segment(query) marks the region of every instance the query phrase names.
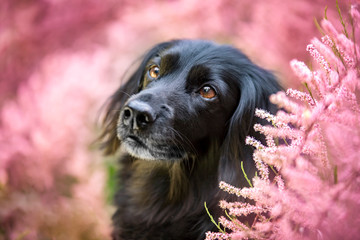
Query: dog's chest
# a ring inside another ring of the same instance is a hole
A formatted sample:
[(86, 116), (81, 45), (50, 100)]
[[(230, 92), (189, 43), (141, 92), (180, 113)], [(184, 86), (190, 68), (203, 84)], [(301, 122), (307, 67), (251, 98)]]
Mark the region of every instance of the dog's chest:
[[(118, 193), (118, 203), (117, 220), (115, 217), (115, 223), (120, 226), (125, 236), (130, 234), (134, 230), (141, 232), (151, 233), (159, 238), (151, 237), (145, 239), (195, 239), (201, 236), (200, 240), (204, 238), (203, 234), (214, 227), (211, 222), (204, 208), (204, 201), (211, 202), (217, 202), (217, 199), (205, 199), (201, 196), (197, 195), (195, 190), (191, 186), (191, 182), (184, 180), (186, 176), (180, 175), (171, 176), (171, 172), (167, 168), (139, 163), (132, 163), (130, 169), (123, 169), (124, 173), (127, 177), (123, 179), (123, 186)], [(158, 237), (157, 232), (165, 235)], [(188, 238), (183, 237), (188, 235)]]

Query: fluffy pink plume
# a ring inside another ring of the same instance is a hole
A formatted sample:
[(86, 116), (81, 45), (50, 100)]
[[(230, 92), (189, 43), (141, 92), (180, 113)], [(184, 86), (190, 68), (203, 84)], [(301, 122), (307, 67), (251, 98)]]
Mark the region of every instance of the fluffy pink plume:
[[(222, 200), (219, 205), (228, 212), (227, 217), (221, 217), (218, 222), (231, 232), (213, 233), (208, 231), (206, 239), (356, 239), (360, 237), (360, 123), (360, 106), (359, 102), (360, 84), (360, 56), (359, 47), (354, 40), (359, 38), (359, 10), (353, 5), (349, 17), (350, 21), (345, 24), (343, 31), (339, 31), (327, 19), (322, 22), (324, 35), (321, 40), (314, 38), (306, 49), (313, 58), (315, 68), (312, 72), (302, 61), (292, 60), (290, 64), (298, 78), (306, 88), (305, 92), (290, 89), (285, 93), (281, 92), (272, 96), (271, 101), (287, 111), (281, 110), (274, 116), (262, 110), (257, 110), (256, 115), (271, 122), (270, 126), (255, 125), (255, 129), (265, 135), (267, 140), (266, 146), (250, 136), (246, 143), (255, 147), (254, 160), (258, 169), (258, 175), (252, 179), (252, 187), (239, 189), (223, 182), (220, 183), (220, 188), (230, 193), (251, 200), (251, 204), (238, 202), (229, 203)], [(248, 225), (238, 224), (237, 216), (254, 215), (254, 220)], [(275, 176), (271, 182), (269, 179), (269, 171), (273, 171)], [(271, 170), (265, 171), (263, 166), (270, 166)]]

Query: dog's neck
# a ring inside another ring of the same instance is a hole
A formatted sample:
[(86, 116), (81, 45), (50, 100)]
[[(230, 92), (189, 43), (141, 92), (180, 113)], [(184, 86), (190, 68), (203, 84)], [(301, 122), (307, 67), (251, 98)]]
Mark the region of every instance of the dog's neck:
[[(190, 212), (196, 209), (203, 212), (203, 204), (210, 201), (209, 196), (214, 197), (219, 190), (217, 186), (217, 178), (218, 164), (220, 156), (220, 148), (217, 146), (209, 149), (212, 149), (200, 158), (195, 157), (178, 161), (149, 161), (136, 159), (131, 163), (132, 167), (131, 181), (127, 181), (132, 185), (128, 190), (127, 194), (129, 198), (133, 200), (138, 209), (137, 212), (146, 215), (146, 212), (159, 213), (151, 220), (159, 219), (159, 221), (164, 220), (170, 216), (162, 216), (161, 212), (167, 212), (163, 209), (178, 209), (172, 214), (179, 219), (182, 212)], [(199, 189), (208, 189), (208, 191), (199, 191)], [(208, 193), (203, 196), (198, 194), (204, 193)], [(214, 190), (214, 194), (208, 194)]]
[[(136, 186), (148, 190), (143, 193), (148, 193), (150, 189), (154, 188), (152, 192), (155, 192), (154, 197), (157, 196), (162, 199), (166, 199), (167, 203), (175, 203), (184, 200), (192, 189), (190, 188), (201, 187), (198, 185), (206, 183), (209, 184), (208, 179), (211, 175), (212, 180), (217, 173), (218, 162), (219, 158), (218, 154), (213, 154), (212, 156), (202, 157), (201, 159), (197, 158), (194, 158), (176, 161), (167, 162), (163, 161), (157, 161), (135, 160), (133, 163), (134, 173), (132, 177)], [(158, 186), (150, 186), (149, 183), (156, 183)], [(146, 201), (148, 197), (144, 196), (140, 199)]]

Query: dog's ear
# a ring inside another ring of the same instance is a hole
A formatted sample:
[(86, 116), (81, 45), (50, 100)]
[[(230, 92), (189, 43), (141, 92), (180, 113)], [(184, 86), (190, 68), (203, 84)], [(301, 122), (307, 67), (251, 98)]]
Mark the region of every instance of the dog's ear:
[(241, 169), (241, 161), (243, 161), (244, 169), (250, 180), (254, 175), (256, 170), (252, 155), (253, 151), (252, 147), (245, 144), (246, 137), (250, 135), (261, 140), (262, 136), (254, 131), (253, 124), (262, 121), (254, 116), (255, 110), (257, 108), (265, 109), (271, 112), (276, 112), (276, 106), (270, 103), (269, 98), (271, 94), (278, 92), (281, 88), (273, 74), (249, 62), (245, 64), (243, 62), (229, 75), (225, 76), (237, 86), (239, 93), (238, 105), (229, 122), (227, 135), (222, 146), (222, 156), (219, 167), (219, 180), (241, 187), (249, 186), (245, 178)]
[(143, 80), (147, 65), (151, 58), (152, 58), (158, 54), (162, 51), (170, 47), (175, 41), (161, 43), (152, 48), (146, 55), (142, 57), (142, 61), (140, 65), (127, 81), (118, 89), (115, 92), (110, 98), (106, 104), (104, 117), (102, 123), (102, 131), (99, 137), (99, 141), (101, 141), (101, 147), (106, 155), (112, 154), (116, 152), (119, 147), (121, 143), (117, 136), (117, 124), (120, 112), (122, 108), (128, 99), (130, 97), (140, 91), (142, 86)]

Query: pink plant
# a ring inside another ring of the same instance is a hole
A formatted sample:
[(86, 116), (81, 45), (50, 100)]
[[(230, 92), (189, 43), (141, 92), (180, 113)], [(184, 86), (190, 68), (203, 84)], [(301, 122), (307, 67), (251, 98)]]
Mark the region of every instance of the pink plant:
[[(105, 79), (109, 77), (102, 70), (108, 63), (108, 56), (99, 50), (91, 54), (59, 54), (47, 57), (46, 61), (28, 81), (19, 88), (19, 97), (14, 101), (8, 101), (1, 110), (0, 143), (0, 239), (19, 239), (23, 240), (44, 239), (94, 239), (110, 239), (110, 220), (104, 195), (104, 186), (105, 178), (100, 159), (100, 154), (89, 150), (93, 135), (92, 122), (101, 105), (98, 99), (105, 98), (109, 91), (109, 83), (97, 81), (99, 77)], [(92, 66), (91, 70), (84, 71), (88, 66)]]
[[(349, 35), (344, 26), (344, 32), (340, 33), (327, 19), (322, 22), (322, 27), (325, 34), (320, 41), (315, 37), (308, 46), (307, 50), (314, 60), (315, 70), (311, 70), (301, 61), (293, 60), (289, 63), (294, 72), (306, 87), (307, 92), (290, 89), (272, 96), (271, 101), (282, 109), (275, 116), (262, 110), (257, 110), (255, 115), (270, 122), (272, 126), (255, 125), (255, 130), (266, 136), (266, 146), (252, 137), (247, 138), (247, 143), (256, 149), (253, 156), (259, 174), (253, 178), (251, 187), (240, 189), (223, 182), (220, 183), (220, 189), (252, 201), (245, 203), (220, 201), (220, 207), (226, 210), (227, 217), (221, 217), (218, 222), (225, 228), (221, 233), (208, 232), (205, 239), (356, 239), (360, 237), (360, 134), (360, 106), (359, 101), (360, 79), (359, 46), (355, 43), (356, 33), (359, 29), (360, 15), (355, 5), (351, 7), (350, 17), (353, 36)], [(255, 216), (253, 221), (249, 226), (238, 221), (237, 217), (250, 215)], [(269, 172), (273, 172), (276, 176), (270, 181)], [(340, 13), (342, 24), (346, 25)]]

